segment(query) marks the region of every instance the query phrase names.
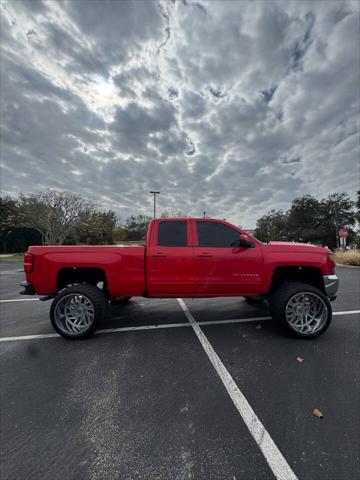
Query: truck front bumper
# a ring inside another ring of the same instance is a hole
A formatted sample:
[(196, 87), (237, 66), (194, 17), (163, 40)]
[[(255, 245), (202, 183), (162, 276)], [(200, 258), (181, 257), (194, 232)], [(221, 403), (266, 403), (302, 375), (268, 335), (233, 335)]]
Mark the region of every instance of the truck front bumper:
[(338, 275), (325, 275), (324, 277), (323, 275), (325, 291), (326, 295), (330, 298), (331, 301), (336, 299), (336, 295), (339, 285), (339, 280), (337, 276)]

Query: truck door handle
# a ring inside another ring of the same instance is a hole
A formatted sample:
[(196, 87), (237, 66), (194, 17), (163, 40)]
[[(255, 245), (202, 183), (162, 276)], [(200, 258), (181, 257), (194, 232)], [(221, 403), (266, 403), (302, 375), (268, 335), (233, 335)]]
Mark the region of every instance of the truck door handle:
[(151, 256), (158, 258), (166, 258), (167, 256), (167, 255), (161, 252), (154, 254)]
[(209, 258), (213, 257), (213, 255), (209, 253), (201, 253), (203, 254), (199, 254), (196, 256), (203, 258)]

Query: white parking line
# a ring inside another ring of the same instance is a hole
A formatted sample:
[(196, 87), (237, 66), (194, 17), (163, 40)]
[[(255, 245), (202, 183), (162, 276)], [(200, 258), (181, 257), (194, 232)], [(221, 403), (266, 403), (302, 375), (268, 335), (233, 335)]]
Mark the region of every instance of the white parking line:
[(41, 299), (37, 298), (23, 298), (21, 299), (6, 299), (0, 300), (0, 303), (4, 303), (21, 302), (38, 301)]
[[(360, 310), (352, 310), (348, 311), (344, 311), (332, 312), (333, 317), (334, 316), (359, 314), (360, 312)], [(247, 319), (234, 319), (232, 320), (235, 324), (236, 323), (243, 321), (247, 321)], [(273, 318), (271, 317), (257, 317), (259, 321), (260, 320), (267, 320)], [(220, 320), (218, 321), (214, 321), (209, 323), (221, 323), (225, 321)], [(205, 324), (209, 322), (207, 322), (198, 322), (198, 324)]]
[[(175, 323), (173, 324), (145, 325), (141, 326), (131, 327), (124, 327), (104, 329), (98, 330), (94, 332), (95, 335), (99, 335), (113, 333), (118, 333), (134, 331), (152, 330), (156, 330), (176, 328), (188, 328), (192, 326), (188, 323)], [(56, 332), (51, 334), (42, 334), (21, 336), (5, 337), (0, 337), (0, 342), (8, 342), (22, 340), (30, 340), (48, 338), (61, 338)], [(254, 318), (237, 319), (233, 319), (221, 321), (212, 321), (198, 322), (202, 325), (207, 325), (223, 323), (226, 324), (237, 323), (256, 322), (264, 320), (270, 320), (272, 317), (258, 317)]]
[(50, 334), (27, 335), (25, 336), (5, 337), (0, 337), (0, 342), (8, 342), (24, 340), (44, 339), (45, 338), (61, 338), (59, 337), (61, 336), (56, 333), (52, 333)]
[(346, 311), (334, 312), (332, 314), (333, 316), (340, 315), (349, 315), (356, 314), (360, 313), (360, 310), (354, 310), (350, 311)]
[(220, 359), (183, 300), (179, 298), (178, 301), (190, 323), (200, 342), (207, 355), (223, 383), (230, 397), (245, 423), (250, 433), (258, 445), (277, 480), (297, 480), (297, 477), (289, 465), (265, 428), (259, 419), (243, 394)]
[[(191, 324), (185, 323), (176, 323), (172, 324), (147, 325), (132, 327), (124, 327), (104, 329), (98, 330), (94, 332), (97, 336), (99, 334), (116, 333), (127, 332), (131, 331), (154, 330), (169, 329), (174, 328), (191, 327)], [(273, 320), (271, 316), (264, 316), (262, 317), (253, 317), (238, 319), (231, 319), (208, 321), (199, 321), (197, 325), (204, 326), (226, 324), (248, 323)], [(61, 336), (53, 332), (53, 334), (43, 334), (19, 336), (7, 337), (0, 337), (0, 342), (7, 342), (21, 340), (28, 340), (48, 338), (58, 338)], [(360, 310), (353, 310), (355, 311), (334, 312), (333, 315), (351, 315), (360, 313)], [(112, 317), (115, 319), (123, 317)]]

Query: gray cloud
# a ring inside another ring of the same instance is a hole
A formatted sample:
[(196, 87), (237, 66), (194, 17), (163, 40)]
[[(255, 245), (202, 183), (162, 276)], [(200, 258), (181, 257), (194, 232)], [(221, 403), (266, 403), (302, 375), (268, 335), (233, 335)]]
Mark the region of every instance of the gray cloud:
[(294, 197), (306, 193), (321, 197), (336, 191), (346, 191), (353, 195), (358, 187), (355, 173), (359, 156), (359, 51), (355, 41), (359, 34), (359, 6), (357, 2), (284, 2), (150, 1), (32, 2), (18, 0), (2, 4), (1, 27), (1, 135), (2, 193), (16, 194), (23, 191), (53, 188), (70, 190), (95, 199), (104, 207), (114, 209), (123, 217), (133, 213), (151, 213), (150, 189), (160, 189), (159, 208), (201, 215), (202, 211), (252, 228), (257, 218), (271, 208), (287, 208)]
[(18, 4), (21, 4), (21, 7), (26, 10), (33, 13), (41, 13), (45, 11), (46, 7), (45, 3), (41, 0), (16, 0)]

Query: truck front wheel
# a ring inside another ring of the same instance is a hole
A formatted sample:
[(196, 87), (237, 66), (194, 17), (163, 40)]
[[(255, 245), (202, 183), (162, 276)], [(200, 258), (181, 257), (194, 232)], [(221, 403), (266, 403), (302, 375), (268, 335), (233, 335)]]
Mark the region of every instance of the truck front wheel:
[(74, 339), (81, 339), (90, 336), (94, 331), (99, 323), (106, 314), (108, 305), (105, 296), (96, 286), (84, 283), (71, 286), (61, 291), (54, 299), (50, 311), (50, 320), (55, 330), (61, 335), (67, 338)]
[(280, 325), (284, 329), (289, 333), (300, 338), (314, 338), (324, 333), (331, 323), (332, 315), (331, 305), (325, 294), (320, 290), (310, 285), (296, 282), (291, 282), (279, 287), (273, 294), (270, 300), (270, 307), (272, 316)]

